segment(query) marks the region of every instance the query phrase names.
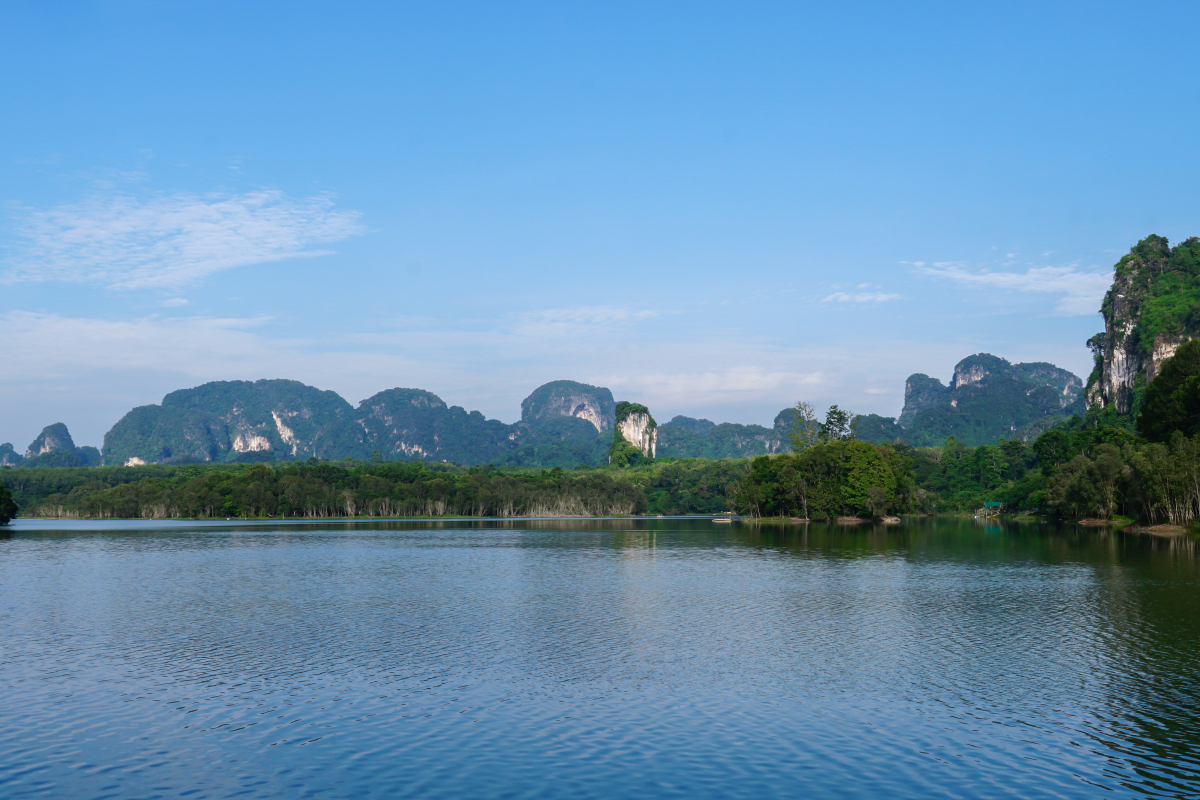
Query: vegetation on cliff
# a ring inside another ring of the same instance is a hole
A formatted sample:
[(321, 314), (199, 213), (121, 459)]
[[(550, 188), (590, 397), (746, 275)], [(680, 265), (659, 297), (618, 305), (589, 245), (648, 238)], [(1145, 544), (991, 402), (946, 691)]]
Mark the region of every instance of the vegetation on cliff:
[(1137, 422), (1137, 427), (1142, 436), (1152, 441), (1167, 441), (1176, 431), (1190, 437), (1200, 433), (1200, 338), (1182, 345), (1171, 359), (1165, 360), (1159, 375), (1148, 385)]
[[(626, 401), (616, 403), (614, 433), (608, 453), (608, 463), (615, 467), (622, 468), (653, 460), (657, 424), (651, 416), (647, 407), (643, 405)], [(645, 450), (637, 443), (630, 441), (626, 434), (632, 421), (630, 417), (645, 417), (644, 430), (648, 443)]]
[(1155, 378), (1163, 362), (1182, 343), (1200, 335), (1200, 239), (1192, 237), (1172, 248), (1165, 237), (1151, 235), (1140, 241), (1114, 266), (1114, 281), (1104, 299), (1101, 309), (1106, 329), (1087, 341), (1095, 359), (1095, 366), (1087, 382), (1087, 403), (1114, 410), (1130, 419), (1138, 417), (1146, 386)]
[(45, 427), (27, 449), (24, 458), (14, 457), (16, 453), (11, 453), (11, 445), (0, 446), (0, 465), (20, 466), (24, 468), (79, 467), (98, 466), (101, 461), (101, 455), (97, 448), (88, 446), (79, 447), (75, 445), (66, 425), (60, 422)]

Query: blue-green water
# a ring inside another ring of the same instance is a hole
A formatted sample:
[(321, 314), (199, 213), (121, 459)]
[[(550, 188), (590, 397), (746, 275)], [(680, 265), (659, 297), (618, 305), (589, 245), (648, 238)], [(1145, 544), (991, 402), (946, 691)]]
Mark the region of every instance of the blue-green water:
[(548, 797), (1183, 797), (1200, 795), (1200, 559), (1192, 543), (1049, 525), (983, 528), (970, 522), (934, 520), (888, 528), (773, 528), (670, 519), (454, 523), (18, 523), (0, 537), (0, 797), (26, 797)]

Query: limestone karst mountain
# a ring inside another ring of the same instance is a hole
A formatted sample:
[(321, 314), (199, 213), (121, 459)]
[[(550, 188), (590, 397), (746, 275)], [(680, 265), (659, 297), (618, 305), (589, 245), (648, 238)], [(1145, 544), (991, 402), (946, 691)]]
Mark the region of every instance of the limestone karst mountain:
[(324, 391), (291, 380), (217, 381), (167, 394), (160, 405), (141, 406), (130, 411), (105, 435), (103, 453), (105, 464), (177, 463), (319, 457), (333, 456), (333, 448), (321, 448), (336, 423), (353, 412), (351, 405), (333, 391)]
[(1087, 404), (1112, 409), (1118, 414), (1136, 416), (1145, 387), (1160, 371), (1163, 363), (1183, 343), (1200, 336), (1200, 238), (1192, 237), (1172, 248), (1165, 237), (1151, 235), (1141, 241), (1114, 266), (1114, 282), (1105, 296), (1101, 309), (1106, 330), (1088, 340), (1095, 359), (1095, 367), (1087, 382)]
[(19, 465), (25, 459), (22, 455), (16, 451), (11, 443), (0, 443), (0, 467), (14, 467)]
[(347, 418), (343, 424), (335, 425), (328, 433), (331, 457), (369, 459), (376, 453), (384, 459), (421, 459), (447, 461), (471, 465), (493, 461), (502, 453), (515, 447), (513, 440), (509, 438), (512, 427), (496, 420), (488, 420), (478, 411), (469, 412), (459, 406), (449, 406), (438, 396), (424, 390), (396, 388), (381, 392), (365, 400)]
[(37, 457), (49, 453), (74, 451), (76, 446), (65, 424), (60, 422), (45, 427), (41, 433), (30, 445), (25, 454), (26, 459)]
[(646, 406), (625, 401), (616, 404), (614, 420), (615, 424), (613, 439), (609, 452), (609, 462), (618, 466), (625, 466), (643, 460), (655, 459), (657, 439), (657, 424), (651, 416)]
[(579, 419), (590, 423), (599, 434), (613, 429), (616, 404), (609, 389), (567, 380), (558, 380), (540, 386), (522, 402), (522, 422), (532, 425), (549, 420), (565, 417)]
[(45, 427), (39, 436), (28, 446), (24, 459), (14, 458), (17, 454), (6, 452), (5, 447), (11, 452), (11, 445), (0, 446), (0, 466), (10, 465), (28, 468), (39, 467), (83, 467), (99, 465), (101, 460), (100, 453), (96, 448), (88, 446), (77, 447), (64, 423), (59, 422)]
[(961, 360), (956, 366), (949, 386), (925, 374), (914, 374), (906, 380), (905, 405), (898, 419), (867, 414), (859, 420), (858, 437), (867, 441), (889, 441), (901, 439), (914, 446), (940, 445), (951, 435), (968, 446), (987, 445), (1006, 438), (1031, 440), (1054, 424), (1084, 411), (1082, 381), (1072, 373), (1045, 362), (1015, 364), (990, 354), (980, 353)]

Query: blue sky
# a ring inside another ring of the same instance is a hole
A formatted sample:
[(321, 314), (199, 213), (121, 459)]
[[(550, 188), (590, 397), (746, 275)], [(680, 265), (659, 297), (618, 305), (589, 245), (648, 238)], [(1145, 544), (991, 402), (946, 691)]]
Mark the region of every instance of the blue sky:
[(958, 359), (977, 351), (1089, 370), (1085, 339), (1102, 327), (1096, 311), (1117, 257), (1151, 231), (1176, 241), (1200, 233), (1200, 57), (1194, 43), (1200, 7), (1189, 3), (566, 3), (524, 4), (37, 2), (0, 4), (0, 334), (6, 361), (0, 380), (0, 439), (24, 448), (46, 423), (66, 421), (79, 444), (95, 444), (126, 410), (207, 380), (288, 377), (338, 392), (354, 403), (391, 386), (418, 387), (506, 422), (519, 418), (519, 401), (542, 382), (563, 377), (607, 386), (665, 420), (676, 414), (764, 424), (798, 399), (895, 416), (908, 373), (924, 372), (946, 380)]

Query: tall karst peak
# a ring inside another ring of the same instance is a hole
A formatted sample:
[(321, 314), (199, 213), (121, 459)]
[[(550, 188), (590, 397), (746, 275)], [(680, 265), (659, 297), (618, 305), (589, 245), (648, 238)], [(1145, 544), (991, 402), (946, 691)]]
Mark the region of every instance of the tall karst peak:
[(994, 375), (1006, 375), (1010, 374), (1012, 366), (1007, 360), (987, 353), (979, 353), (963, 359), (956, 365), (950, 386), (951, 390), (974, 384), (982, 384)]
[(25, 458), (33, 458), (44, 454), (58, 452), (73, 452), (76, 447), (65, 424), (60, 422), (45, 427), (41, 433), (30, 445), (25, 454)]
[(612, 459), (616, 460), (615, 455), (621, 448), (622, 444), (630, 445), (646, 458), (652, 459), (656, 457), (657, 439), (657, 424), (651, 416), (646, 406), (621, 400), (615, 407), (615, 427)]
[(1192, 237), (1172, 248), (1165, 237), (1150, 235), (1135, 246), (1114, 265), (1113, 284), (1105, 296), (1101, 309), (1106, 330), (1087, 341), (1095, 359), (1095, 367), (1088, 380), (1086, 394), (1088, 403), (1113, 408), (1123, 414), (1136, 412), (1144, 386), (1154, 379), (1167, 359), (1185, 342), (1200, 336), (1200, 239)]
[(947, 396), (950, 390), (939, 380), (922, 373), (917, 373), (909, 376), (905, 385), (905, 400), (902, 412), (897, 421), (900, 426), (906, 428), (911, 426), (917, 413), (922, 409), (931, 408), (947, 400)]
[(531, 425), (554, 417), (571, 417), (587, 421), (599, 432), (613, 430), (616, 403), (609, 389), (568, 380), (558, 380), (543, 385), (534, 390), (522, 403), (522, 421)]
[(15, 450), (14, 446), (10, 443), (0, 443), (0, 467), (14, 467), (19, 465), (25, 458)]

